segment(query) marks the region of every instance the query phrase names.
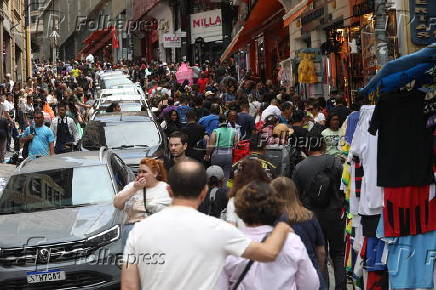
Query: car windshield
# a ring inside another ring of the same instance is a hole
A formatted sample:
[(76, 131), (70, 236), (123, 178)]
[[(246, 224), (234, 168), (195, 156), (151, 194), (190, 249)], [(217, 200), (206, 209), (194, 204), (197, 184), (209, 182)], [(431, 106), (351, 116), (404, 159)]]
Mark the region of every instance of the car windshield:
[(70, 207), (79, 207), (84, 205), (111, 202), (114, 195), (114, 190), (109, 172), (105, 165), (94, 166), (74, 168), (66, 168), (15, 175), (11, 177), (0, 198), (0, 214), (16, 213), (37, 211)]
[(120, 85), (128, 84), (132, 84), (132, 81), (124, 77), (119, 77), (121, 78), (113, 78), (107, 79), (103, 81), (105, 89), (109, 89), (115, 86)]
[(122, 122), (118, 123), (107, 123), (105, 129), (105, 133), (106, 145), (110, 148), (114, 148), (126, 146), (138, 145), (155, 146), (160, 144), (160, 135), (158, 130), (154, 122)]

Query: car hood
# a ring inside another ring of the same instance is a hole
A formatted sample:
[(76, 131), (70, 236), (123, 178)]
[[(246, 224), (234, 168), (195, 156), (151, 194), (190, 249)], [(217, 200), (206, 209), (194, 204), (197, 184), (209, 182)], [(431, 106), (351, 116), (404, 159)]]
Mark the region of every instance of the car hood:
[(39, 244), (47, 244), (60, 242), (77, 241), (85, 238), (109, 228), (113, 225), (117, 223), (117, 211), (110, 203), (74, 208), (68, 208), (53, 210), (41, 211), (30, 213), (21, 213), (5, 215), (0, 215), (0, 248), (15, 247), (19, 247), (24, 245), (33, 246)]
[(138, 165), (141, 159), (145, 158), (146, 157), (161, 157), (164, 153), (160, 150), (159, 146), (152, 146), (154, 147), (140, 148), (135, 148), (119, 149), (113, 150), (125, 163), (127, 165)]

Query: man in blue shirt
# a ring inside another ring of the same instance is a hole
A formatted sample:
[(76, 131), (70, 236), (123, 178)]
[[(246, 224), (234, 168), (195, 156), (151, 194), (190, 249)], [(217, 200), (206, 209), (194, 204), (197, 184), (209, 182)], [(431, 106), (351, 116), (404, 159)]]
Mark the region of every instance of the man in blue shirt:
[(212, 133), (214, 129), (218, 128), (219, 124), (219, 120), (220, 108), (218, 104), (212, 104), (212, 105), (210, 110), (211, 114), (207, 116), (201, 118), (198, 123), (204, 127), (208, 135)]
[(182, 125), (186, 125), (187, 123), (187, 112), (192, 109), (188, 106), (188, 101), (186, 96), (183, 96), (181, 100), (181, 104), (180, 105), (176, 110), (178, 114), (180, 122)]
[(21, 139), (22, 142), (31, 141), (29, 145), (29, 157), (33, 159), (42, 156), (54, 155), (54, 143), (55, 139), (54, 135), (52, 131), (48, 126), (44, 126), (44, 119), (42, 111), (38, 110), (35, 110), (34, 115), (35, 126), (30, 126), (26, 128)]

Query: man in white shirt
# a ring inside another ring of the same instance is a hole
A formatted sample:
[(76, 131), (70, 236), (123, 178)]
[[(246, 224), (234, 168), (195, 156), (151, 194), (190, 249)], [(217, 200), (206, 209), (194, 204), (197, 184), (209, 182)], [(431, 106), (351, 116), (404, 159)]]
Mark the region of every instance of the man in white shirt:
[(9, 112), (13, 110), (14, 110), (14, 104), (13, 95), (9, 94), (6, 97), (6, 98), (3, 103), (4, 110), (7, 112)]
[(174, 198), (171, 206), (136, 224), (134, 228), (130, 233), (124, 252), (124, 263), (122, 271), (121, 285), (122, 289), (152, 289), (167, 290), (202, 289), (207, 290), (215, 288), (227, 256), (233, 255), (264, 262), (274, 261), (281, 250), (290, 230), (286, 224), (280, 223), (276, 226), (269, 238), (264, 243), (252, 242), (233, 226), (221, 220), (200, 213), (196, 210), (208, 192), (207, 177), (204, 167), (200, 163), (193, 161), (185, 161), (175, 165), (169, 172), (169, 193)]
[(271, 102), (271, 104), (262, 112), (261, 117), (261, 121), (265, 121), (266, 118), (271, 115), (276, 115), (274, 116), (280, 117), (281, 115), (281, 111), (279, 107), (278, 106), (278, 101), (275, 99), (274, 98)]
[(7, 73), (5, 76), (5, 84), (8, 84), (8, 92), (12, 92), (14, 87), (14, 82), (11, 78), (11, 74)]
[(86, 57), (86, 61), (91, 64), (95, 63), (94, 62), (94, 56), (91, 54), (90, 54)]

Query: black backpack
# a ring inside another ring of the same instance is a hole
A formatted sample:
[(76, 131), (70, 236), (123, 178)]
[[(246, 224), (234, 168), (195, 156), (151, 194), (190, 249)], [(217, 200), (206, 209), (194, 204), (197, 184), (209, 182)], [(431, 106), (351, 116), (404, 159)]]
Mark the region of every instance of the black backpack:
[(328, 207), (329, 204), (332, 197), (339, 189), (339, 185), (334, 176), (336, 159), (334, 156), (327, 156), (324, 168), (316, 173), (312, 179), (309, 187), (305, 192), (305, 197), (308, 204), (311, 208), (315, 208), (322, 209)]

